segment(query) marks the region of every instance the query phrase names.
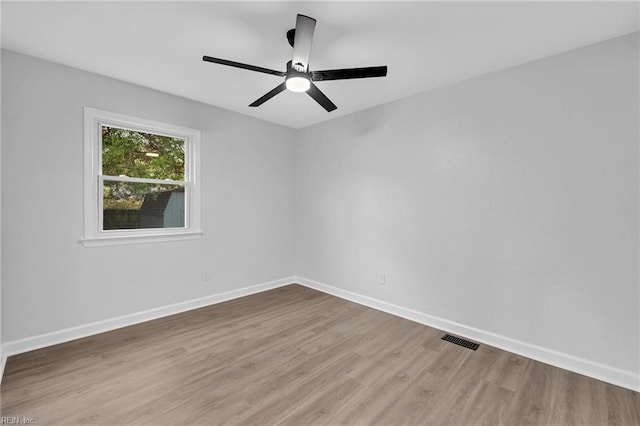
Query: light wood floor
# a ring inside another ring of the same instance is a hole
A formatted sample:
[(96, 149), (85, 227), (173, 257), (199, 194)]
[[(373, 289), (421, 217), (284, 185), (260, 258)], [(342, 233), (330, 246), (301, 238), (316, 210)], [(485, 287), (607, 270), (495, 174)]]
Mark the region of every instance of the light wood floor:
[(443, 425), (640, 425), (640, 394), (483, 345), (476, 352), (440, 340), (443, 332), (299, 286), (294, 285), (9, 358), (1, 388), (2, 416), (25, 416), (34, 418), (37, 425), (106, 424), (192, 425), (241, 424), (290, 424), (399, 425), (404, 424)]

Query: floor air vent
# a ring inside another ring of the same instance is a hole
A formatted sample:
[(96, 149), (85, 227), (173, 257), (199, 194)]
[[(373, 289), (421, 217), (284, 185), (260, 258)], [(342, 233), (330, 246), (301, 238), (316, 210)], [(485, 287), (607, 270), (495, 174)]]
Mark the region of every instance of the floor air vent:
[(475, 351), (479, 346), (479, 344), (457, 337), (448, 334), (444, 335), (441, 339), (464, 347)]

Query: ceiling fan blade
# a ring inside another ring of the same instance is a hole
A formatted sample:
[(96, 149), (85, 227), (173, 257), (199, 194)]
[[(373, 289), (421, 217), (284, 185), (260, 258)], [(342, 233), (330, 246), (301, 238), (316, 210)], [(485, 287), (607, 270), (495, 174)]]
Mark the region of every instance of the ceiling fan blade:
[(261, 105), (276, 95), (280, 93), (286, 89), (286, 86), (284, 82), (279, 85), (249, 105), (251, 107), (256, 107)]
[(287, 74), (284, 72), (278, 71), (256, 66), (246, 64), (212, 57), (208, 56), (203, 56), (203, 61), (215, 63), (229, 66), (248, 70), (270, 74), (282, 77)]
[(298, 14), (296, 23), (295, 34), (293, 49), (292, 64), (293, 68), (300, 72), (307, 72), (309, 63), (310, 52), (312, 43), (316, 20), (307, 16)]
[(312, 71), (311, 74), (312, 81), (322, 81), (331, 80), (350, 79), (379, 77), (383, 77), (387, 75), (387, 66), (378, 66), (374, 67), (365, 67), (361, 68), (339, 69), (334, 70)]
[(328, 112), (330, 112), (338, 108), (323, 92), (320, 91), (320, 90), (315, 84), (311, 83), (310, 87), (307, 92), (311, 97), (315, 100)]

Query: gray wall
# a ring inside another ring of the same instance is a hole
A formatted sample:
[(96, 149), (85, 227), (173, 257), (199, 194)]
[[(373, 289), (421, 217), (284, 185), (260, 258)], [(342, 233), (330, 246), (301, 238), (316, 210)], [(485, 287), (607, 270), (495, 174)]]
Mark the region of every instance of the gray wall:
[[(436, 90), (301, 130), (296, 149), (296, 275), (496, 334), (632, 372), (639, 369), (638, 218), (638, 37), (636, 33)], [(387, 285), (377, 285), (377, 272), (386, 272)]]
[[(288, 129), (173, 96), (10, 52), (2, 51), (2, 325), (6, 342), (296, 275), (506, 337), (626, 371), (639, 372), (640, 333), (638, 277), (638, 40), (634, 34), (463, 82), (298, 131)], [(202, 130), (203, 238), (195, 241), (92, 248), (82, 248), (82, 109), (85, 105)], [(377, 285), (377, 272), (387, 273), (386, 286)], [(214, 279), (202, 283), (201, 271), (210, 269)]]
[[(192, 299), (287, 277), (293, 269), (292, 240), (293, 229), (294, 151), (292, 130), (181, 98), (7, 51), (2, 51), (2, 195), (3, 243), (2, 270), (3, 284), (2, 339), (6, 342)], [(92, 107), (198, 129), (202, 131), (202, 211), (204, 235), (200, 240), (123, 246), (85, 248), (77, 242), (82, 237), (83, 213), (83, 106)], [(201, 281), (201, 273), (206, 267), (212, 274), (211, 281)]]

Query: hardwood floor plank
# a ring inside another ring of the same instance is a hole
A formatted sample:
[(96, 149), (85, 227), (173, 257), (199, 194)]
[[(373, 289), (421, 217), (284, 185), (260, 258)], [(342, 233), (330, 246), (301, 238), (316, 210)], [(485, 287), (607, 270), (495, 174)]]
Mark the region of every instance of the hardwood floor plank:
[(386, 406), (372, 419), (371, 424), (387, 425), (388, 424), (415, 424), (417, 425), (428, 424), (428, 418), (435, 408), (441, 391), (446, 384), (446, 378), (435, 376), (425, 368), (420, 371), (407, 385), (403, 392), (387, 402)]
[(491, 369), (488, 373), (486, 379), (502, 387), (515, 391), (521, 382), (529, 364), (529, 359), (518, 355), (503, 351), (498, 351), (496, 354), (496, 359)]
[(557, 381), (560, 370), (546, 365), (536, 361), (531, 361), (528, 366), (522, 381), (517, 388), (516, 398), (514, 400), (507, 423), (525, 426), (532, 425), (550, 425), (553, 415), (554, 401), (559, 392)]
[(440, 340), (444, 332), (297, 285), (293, 285), (15, 356), (9, 358), (2, 383), (0, 408), (2, 416), (31, 416), (39, 425), (172, 425), (195, 424), (218, 425), (339, 425), (550, 425), (640, 425), (640, 394), (484, 345), (474, 351)]

